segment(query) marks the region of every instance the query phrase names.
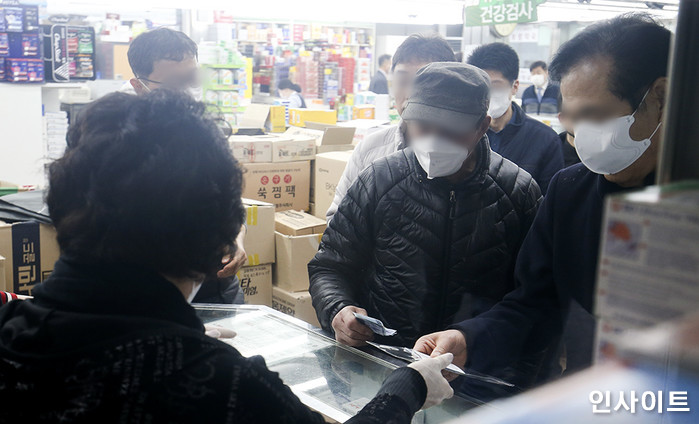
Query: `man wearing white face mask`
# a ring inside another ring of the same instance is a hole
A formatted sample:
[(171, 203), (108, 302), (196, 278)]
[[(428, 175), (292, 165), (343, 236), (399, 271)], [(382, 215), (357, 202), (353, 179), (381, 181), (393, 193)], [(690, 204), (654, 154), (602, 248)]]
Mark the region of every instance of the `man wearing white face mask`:
[[(438, 62), (427, 65), (416, 74), (412, 93), (402, 113), (410, 140), (407, 148), (375, 161), (361, 173), (340, 204), (323, 237), (319, 251), (309, 265), (311, 295), (321, 325), (342, 343), (359, 346), (374, 338), (383, 343), (412, 346), (420, 335), (446, 328), (453, 323), (483, 313), (514, 288), (512, 268), (521, 243), (531, 223), (541, 197), (539, 188), (528, 173), (490, 150), (486, 133), (491, 118), (487, 117), (489, 82), (486, 72), (472, 66), (454, 62)], [(399, 331), (394, 337), (377, 337), (354, 317), (353, 312), (381, 319), (385, 325)]]
[(531, 174), (545, 195), (550, 180), (556, 172), (563, 168), (563, 158), (557, 134), (548, 126), (527, 116), (522, 109), (512, 100), (518, 89), (519, 58), (516, 52), (508, 45), (501, 43), (491, 43), (475, 49), (469, 57), (467, 62), (484, 70), (489, 75), (492, 87), (490, 105), (488, 112), (492, 119), (487, 133), (493, 150), (516, 164)]
[(450, 352), (474, 368), (487, 372), (504, 368), (527, 353), (555, 345), (565, 328), (565, 341), (579, 347), (573, 350), (567, 345), (567, 373), (591, 364), (594, 323), (592, 315), (604, 199), (609, 194), (653, 184), (662, 134), (660, 130), (665, 103), (667, 66), (671, 32), (645, 14), (622, 16), (590, 26), (561, 47), (551, 65), (551, 73), (560, 80), (565, 115), (574, 125), (574, 143), (582, 163), (566, 168), (552, 179), (548, 192), (518, 257), (515, 275), (519, 288), (485, 314), (454, 326), (452, 330), (430, 335), (419, 342), (420, 350), (437, 353)]
[(530, 66), (530, 78), (532, 85), (525, 90), (522, 95), (522, 109), (529, 114), (540, 114), (542, 113), (555, 114), (559, 112), (558, 98), (560, 94), (560, 90), (557, 84), (550, 84), (547, 64), (543, 61), (535, 61)]

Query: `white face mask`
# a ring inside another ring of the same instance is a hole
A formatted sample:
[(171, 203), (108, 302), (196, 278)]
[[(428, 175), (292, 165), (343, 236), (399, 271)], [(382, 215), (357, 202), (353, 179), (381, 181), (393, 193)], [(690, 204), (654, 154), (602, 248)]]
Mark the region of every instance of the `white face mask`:
[(494, 119), (501, 118), (499, 117), (503, 116), (511, 105), (510, 90), (506, 89), (507, 90), (491, 90), (490, 95), (490, 102), (488, 110), (488, 114)]
[(414, 151), (418, 161), (427, 174), (427, 179), (449, 176), (454, 174), (461, 169), (463, 163), (469, 155), (469, 151), (466, 147), (456, 144), (438, 136), (428, 135), (411, 140), (410, 144)]
[[(611, 119), (600, 123), (590, 122), (581, 122), (575, 126), (574, 132), (575, 136), (575, 148), (583, 164), (594, 173), (605, 175), (618, 173), (633, 164), (647, 149), (651, 145), (651, 140), (663, 122), (658, 124), (653, 132), (648, 138), (638, 141), (632, 139), (629, 130), (635, 120), (634, 116), (638, 109), (633, 114)], [(642, 104), (648, 92), (647, 91), (640, 104)]]
[(541, 74), (534, 74), (536, 75), (531, 75), (531, 80), (532, 84), (538, 88), (540, 88), (544, 86), (546, 82), (546, 78), (545, 75)]
[(186, 89), (186, 93), (190, 95), (194, 100), (198, 101), (202, 101), (203, 97), (203, 90), (201, 86), (197, 87), (191, 87)]
[(203, 284), (203, 281), (193, 281), (192, 284), (192, 290), (190, 294), (187, 299), (187, 303), (191, 303)]

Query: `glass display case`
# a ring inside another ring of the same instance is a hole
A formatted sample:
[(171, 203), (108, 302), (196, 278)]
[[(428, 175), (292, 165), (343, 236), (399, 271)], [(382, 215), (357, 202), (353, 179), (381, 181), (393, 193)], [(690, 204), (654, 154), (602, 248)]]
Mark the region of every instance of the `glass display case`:
[[(234, 330), (237, 334), (236, 338), (222, 340), (233, 346), (245, 356), (259, 355), (264, 358), (269, 369), (279, 373), (281, 378), (306, 405), (324, 415), (327, 419), (338, 422), (344, 422), (355, 414), (374, 397), (384, 380), (398, 365), (360, 350), (338, 344), (311, 326), (299, 320), (263, 306), (235, 305), (195, 305), (195, 309), (204, 323), (217, 325)], [(455, 396), (440, 405), (417, 413), (412, 423), (439, 423), (448, 421), (481, 404), (478, 400)]]

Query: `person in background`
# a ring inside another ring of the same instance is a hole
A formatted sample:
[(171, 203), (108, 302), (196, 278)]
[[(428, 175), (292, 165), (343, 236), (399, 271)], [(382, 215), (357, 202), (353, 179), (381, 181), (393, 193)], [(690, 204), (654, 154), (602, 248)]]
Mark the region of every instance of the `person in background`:
[(477, 48), (470, 55), (467, 62), (486, 71), (490, 77), (492, 86), (490, 105), (488, 112), (492, 119), (488, 134), (492, 149), (530, 173), (545, 195), (550, 180), (557, 171), (563, 168), (563, 160), (559, 140), (556, 133), (548, 126), (527, 116), (519, 106), (512, 100), (518, 89), (519, 59), (517, 53), (508, 45), (501, 43), (491, 43)]
[(391, 67), (391, 55), (385, 54), (380, 56), (378, 62), (379, 66), (378, 70), (373, 77), (370, 82), (369, 90), (377, 94), (389, 94), (388, 79), (388, 73)]
[(562, 96), (559, 94), (558, 103), (561, 110), (558, 115), (559, 121), (565, 130), (558, 134), (561, 141), (562, 152), (564, 159), (564, 166), (568, 167), (581, 162), (575, 147), (572, 123), (566, 114), (563, 108)]
[(491, 118), (487, 116), (489, 89), (488, 75), (476, 67), (454, 62), (438, 62), (427, 65), (417, 73), (411, 95), (402, 112), (411, 142), (407, 148), (375, 161), (363, 171), (349, 190), (323, 236), (318, 253), (308, 265), (312, 302), (323, 329), (333, 333), (338, 342), (359, 347), (375, 337), (353, 314), (374, 316), (398, 333), (391, 337), (375, 336), (378, 342), (412, 346), (420, 336), (484, 312), (513, 289), (513, 267), (517, 253), (534, 217), (541, 197), (540, 190), (528, 173), (489, 149), (486, 133)]
[[(130, 66), (135, 76), (120, 91), (142, 95), (159, 88), (166, 88), (189, 93), (196, 99), (195, 92), (199, 84), (197, 56), (198, 58), (198, 46), (185, 33), (162, 27), (146, 32), (138, 36), (131, 42), (127, 54)], [(244, 247), (244, 240), (247, 229), (243, 226), (236, 241), (238, 248), (233, 255), (225, 255), (222, 260), (223, 267), (216, 276), (207, 280), (195, 298), (196, 303), (243, 303), (244, 299), (236, 274), (247, 261), (247, 257)]]
[(157, 88), (166, 87), (176, 90), (189, 91), (195, 90), (199, 87), (198, 58), (198, 46), (187, 35), (182, 32), (162, 27), (141, 34), (132, 41), (127, 52), (128, 61), (134, 76), (119, 91), (138, 94), (144, 94)]
[[(119, 422), (190, 423), (324, 423), (324, 418), (304, 405), (258, 355), (246, 359), (234, 347), (205, 335), (204, 326), (189, 302), (206, 275), (217, 272), (221, 258), (233, 246), (246, 214), (241, 201), (243, 175), (215, 121), (206, 114), (206, 106), (181, 93), (163, 89), (139, 97), (115, 92), (90, 104), (69, 132), (71, 143), (63, 157), (50, 165), (48, 203), (62, 254), (49, 278), (33, 290), (33, 300), (15, 300), (0, 308), (0, 394), (5, 406), (3, 421), (17, 423), (115, 423)], [(349, 423), (408, 423), (419, 408), (433, 406), (454, 393), (440, 372), (453, 358), (449, 355), (419, 361), (393, 371), (377, 394)]]
[(568, 349), (567, 372), (575, 371), (590, 365), (595, 324), (592, 314), (604, 202), (607, 195), (653, 184), (663, 135), (660, 129), (666, 104), (667, 72), (671, 33), (647, 14), (626, 14), (588, 27), (560, 47), (551, 65), (551, 73), (560, 83), (566, 117), (574, 127), (575, 146), (582, 162), (565, 169), (555, 176), (517, 259), (515, 275), (518, 288), (486, 313), (458, 324), (446, 331), (428, 335), (417, 342), (415, 349), (436, 355), (451, 351), (455, 356), (455, 364), (489, 372), (503, 368), (528, 352), (543, 350), (555, 342), (566, 325), (575, 337), (575, 347)]
[(558, 101), (560, 93), (560, 88), (555, 84), (550, 84), (547, 64), (543, 61), (534, 61), (530, 67), (530, 78), (532, 85), (525, 90), (522, 95), (522, 108), (526, 113), (533, 114), (539, 114), (543, 113), (554, 114), (559, 112), (560, 108)]
[(299, 85), (295, 84), (288, 79), (282, 79), (278, 85), (278, 90), (281, 98), (289, 101), (289, 108), (306, 108), (307, 106), (304, 99), (301, 95), (301, 88)]
[[(393, 57), (393, 93), (398, 113), (402, 113), (404, 103), (408, 97), (412, 83), (418, 70), (432, 62), (454, 62), (454, 52), (446, 41), (438, 35), (430, 35), (412, 34), (397, 49)], [(333, 201), (326, 214), (326, 218), (329, 222), (336, 212), (339, 205), (349, 189), (360, 173), (375, 160), (383, 157), (402, 149), (406, 146), (406, 125), (402, 122), (395, 126), (391, 126), (373, 133), (356, 146), (338, 183)]]

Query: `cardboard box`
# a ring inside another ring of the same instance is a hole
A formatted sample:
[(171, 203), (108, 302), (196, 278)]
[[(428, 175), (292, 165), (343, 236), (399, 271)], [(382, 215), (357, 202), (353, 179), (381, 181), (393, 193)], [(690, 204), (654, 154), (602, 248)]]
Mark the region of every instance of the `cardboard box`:
[(0, 256), (0, 287), (4, 288), (6, 287), (5, 272), (5, 265), (6, 259), (2, 256)]
[(310, 185), (310, 161), (299, 161), (297, 162), (273, 163), (248, 163), (243, 165), (246, 171), (244, 175), (244, 197), (274, 204), (277, 211), (292, 210), (308, 210)]
[(233, 135), (229, 137), (229, 144), (234, 157), (241, 163), (272, 162), (272, 140), (267, 136)]
[(322, 153), (330, 151), (336, 151), (351, 150), (354, 148), (353, 141), (354, 134), (356, 129), (349, 127), (342, 127), (326, 124), (311, 122), (306, 122), (306, 128), (294, 127), (290, 127), (285, 134), (299, 136), (301, 135), (314, 138), (316, 145), (316, 153)]
[(386, 127), (390, 122), (386, 120), (370, 119), (358, 119), (355, 120), (338, 123), (338, 126), (345, 127), (352, 127), (356, 129), (353, 139), (355, 145), (361, 142), (372, 133), (380, 130)]
[(337, 185), (351, 156), (352, 152), (348, 151), (331, 152), (320, 154), (316, 156), (315, 171), (315, 207), (316, 211), (315, 216), (324, 220), (326, 213), (333, 201)]
[(358, 106), (353, 106), (353, 120), (362, 119), (371, 119), (371, 120), (375, 119), (375, 105), (362, 105)]
[(276, 106), (271, 106), (269, 114), (268, 127), (267, 126), (268, 131), (275, 133), (283, 133), (286, 129), (286, 107), (282, 105), (278, 105)]
[(308, 291), (300, 292), (289, 292), (279, 287), (273, 287), (272, 296), (272, 308), (286, 314), (302, 320), (316, 327), (320, 327), (315, 310), (313, 307), (310, 293)]
[(270, 114), (270, 105), (253, 103), (247, 106), (241, 118), (238, 126), (238, 130), (264, 130)]
[(5, 258), (4, 275), (5, 285), (0, 289), (20, 294), (30, 295), (33, 287), (47, 278), (53, 270), (54, 265), (60, 254), (53, 226), (32, 222), (11, 224), (0, 224), (0, 255)]
[(244, 135), (233, 135), (228, 139), (234, 156), (240, 163), (253, 163), (286, 162), (305, 160), (312, 160), (315, 156), (315, 139), (307, 135), (256, 135), (252, 136)]
[(307, 121), (328, 124), (337, 124), (337, 112), (334, 110), (317, 110), (311, 109), (289, 108), (289, 125), (305, 127)]
[(291, 292), (303, 291), (309, 289), (309, 279), (307, 266), (318, 250), (322, 234), (315, 234), (300, 236), (289, 236), (275, 231), (277, 259), (274, 276), (274, 285)]
[(243, 199), (243, 203), (246, 210), (246, 221), (247, 231), (244, 242), (244, 246), (248, 257), (248, 266), (253, 266), (262, 264), (273, 263), (275, 258), (274, 218), (275, 208), (272, 204), (249, 199)]
[(326, 221), (309, 214), (302, 211), (295, 211), (289, 210), (287, 211), (277, 212), (275, 215), (275, 231), (287, 235), (296, 236), (316, 234), (323, 234), (326, 227)]
[(237, 274), (240, 283), (240, 287), (244, 295), (244, 300), (246, 304), (272, 306), (272, 264), (258, 265), (260, 266), (245, 267), (241, 268)]

